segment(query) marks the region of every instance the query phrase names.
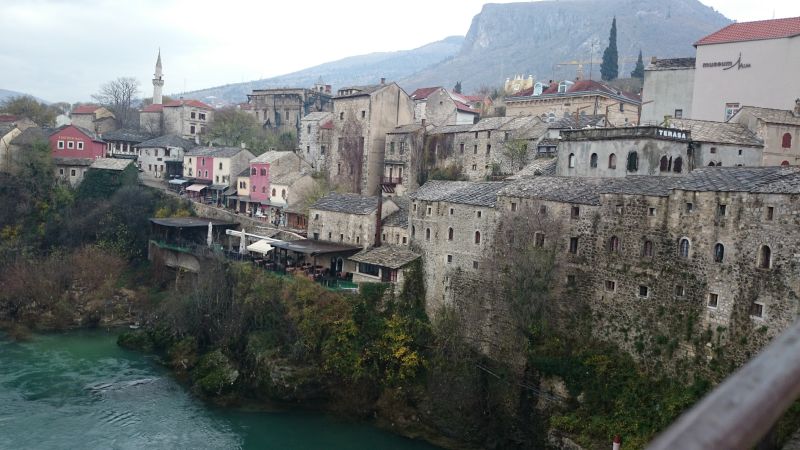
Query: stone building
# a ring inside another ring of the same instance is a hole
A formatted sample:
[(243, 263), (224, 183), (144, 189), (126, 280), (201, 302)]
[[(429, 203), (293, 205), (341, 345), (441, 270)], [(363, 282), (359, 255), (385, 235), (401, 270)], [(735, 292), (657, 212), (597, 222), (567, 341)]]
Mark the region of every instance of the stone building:
[(395, 83), (387, 83), (381, 79), (381, 84), (366, 86), (358, 86), (341, 89), (333, 100), (334, 118), (332, 143), (333, 147), (326, 157), (327, 176), (333, 183), (353, 192), (376, 196), (381, 191), (381, 180), (384, 168), (384, 158), (386, 134), (399, 125), (413, 123), (413, 100)]
[(102, 134), (102, 138), (107, 144), (106, 155), (110, 157), (136, 159), (138, 155), (135, 146), (140, 143), (145, 141), (151, 138), (151, 136), (134, 130), (123, 129), (119, 129)]
[(671, 128), (675, 128), (689, 131), (691, 134), (693, 153), (691, 169), (706, 166), (763, 166), (763, 141), (741, 123), (717, 122), (688, 119), (669, 119), (666, 124)]
[[(12, 128), (6, 128), (13, 131), (5, 133), (6, 138), (10, 135), (16, 135), (13, 139), (0, 143), (0, 171), (9, 171), (20, 162), (20, 157), (33, 149), (33, 145), (42, 144), (47, 145), (50, 134), (52, 130), (36, 126), (27, 127), (18, 135), (14, 130), (19, 130), (19, 126)], [(0, 125), (0, 130), (2, 130), (2, 125)]]
[(145, 107), (140, 111), (140, 130), (151, 135), (159, 135), (174, 134), (186, 139), (196, 140), (205, 133), (213, 120), (214, 109), (200, 100), (182, 99), (172, 101), (162, 104), (152, 104)]
[(266, 129), (280, 133), (291, 132), (297, 137), (301, 135), (301, 124), (302, 118), (313, 112), (330, 112), (332, 108), (332, 98), (329, 86), (318, 84), (315, 89), (301, 88), (280, 88), (256, 89), (247, 95), (248, 103), (245, 111), (255, 116), (256, 120)]
[(347, 193), (343, 194), (332, 192), (313, 204), (309, 209), (308, 236), (316, 240), (354, 245), (366, 249), (375, 245), (380, 234), (381, 220), (399, 209), (391, 199), (383, 199), (378, 196), (362, 196), (357, 194)]
[(538, 81), (533, 88), (527, 89), (505, 99), (507, 116), (531, 115), (541, 117), (544, 121), (553, 122), (563, 117), (583, 112), (594, 116), (599, 115), (605, 115), (608, 125), (615, 126), (638, 125), (641, 102), (639, 95), (622, 91), (601, 82), (590, 80), (584, 80), (574, 81), (565, 80), (558, 83), (554, 82), (547, 85)]
[(328, 169), (325, 166), (326, 154), (331, 147), (333, 127), (333, 113), (328, 111), (322, 112), (312, 112), (303, 117), (301, 121), (299, 140), (298, 155), (311, 165), (312, 169), (316, 171), (324, 171)]
[(640, 124), (661, 125), (667, 117), (678, 119), (685, 118), (691, 118), (691, 108), (693, 96), (695, 67), (696, 58), (682, 58), (660, 59), (653, 57), (650, 63), (645, 67), (644, 76)]
[(97, 134), (103, 134), (117, 129), (118, 125), (114, 113), (105, 107), (97, 105), (88, 104), (77, 106), (69, 114), (71, 124), (93, 132)]
[(105, 157), (106, 143), (100, 139), (98, 135), (88, 130), (72, 125), (68, 125), (57, 129), (51, 133), (48, 139), (55, 166), (55, 172), (58, 179), (66, 181), (74, 187), (81, 182), (88, 168), (94, 160)]
[(763, 165), (767, 166), (784, 165), (800, 165), (800, 99), (796, 99), (794, 110), (784, 110), (744, 106), (736, 113), (730, 121), (743, 125), (757, 135), (764, 145), (763, 154)]
[(480, 116), (481, 110), (470, 105), (468, 99), (456, 93), (452, 93), (441, 87), (418, 88), (410, 97), (414, 102), (414, 118), (417, 123), (423, 123), (435, 126), (469, 124), (475, 123)]
[(405, 281), (405, 268), (414, 261), (420, 258), (419, 254), (411, 250), (407, 246), (383, 245), (366, 249), (348, 258), (348, 262), (353, 265), (353, 281), (357, 283), (373, 282), (394, 283), (400, 290)]
[(11, 151), (11, 143), (23, 132), (12, 122), (8, 123), (0, 123), (0, 170), (7, 171), (12, 165), (13, 155)]
[(134, 145), (134, 152), (137, 156), (137, 163), (143, 178), (158, 179), (167, 179), (183, 176), (183, 168), (184, 154), (197, 146), (194, 142), (182, 138), (176, 135), (166, 135), (147, 140)]
[(403, 196), (407, 192), (418, 187), (418, 175), (425, 141), (426, 129), (431, 129), (432, 127), (419, 124), (400, 125), (386, 134), (384, 166), (381, 182), (382, 186), (382, 194), (388, 196)]
[(468, 272), (492, 269), (479, 266), (485, 252), (491, 247), (496, 222), (495, 205), (498, 192), (509, 183), (502, 182), (436, 181), (427, 182), (416, 191), (409, 195), (409, 236), (411, 248), (422, 255), (427, 298), (426, 309), (431, 315), (442, 305), (452, 301), (449, 283), (449, 279), (453, 272)]

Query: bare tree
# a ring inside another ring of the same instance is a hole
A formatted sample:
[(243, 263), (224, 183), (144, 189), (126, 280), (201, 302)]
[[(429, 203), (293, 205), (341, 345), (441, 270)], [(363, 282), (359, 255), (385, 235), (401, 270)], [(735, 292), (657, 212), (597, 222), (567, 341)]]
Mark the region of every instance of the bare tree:
[(528, 142), (523, 139), (515, 139), (506, 141), (503, 145), (504, 147), (503, 156), (508, 160), (514, 171), (521, 170), (528, 163), (529, 155)]
[(259, 133), (260, 127), (254, 116), (244, 111), (231, 107), (219, 110), (215, 114), (214, 121), (209, 130), (209, 135), (211, 139), (220, 144), (230, 146), (238, 146), (243, 142), (250, 144)]
[(110, 81), (102, 85), (99, 92), (91, 96), (94, 100), (111, 110), (123, 127), (129, 128), (133, 128), (137, 126), (136, 113), (133, 107), (134, 102), (139, 94), (139, 81), (132, 77), (121, 77), (114, 80)]

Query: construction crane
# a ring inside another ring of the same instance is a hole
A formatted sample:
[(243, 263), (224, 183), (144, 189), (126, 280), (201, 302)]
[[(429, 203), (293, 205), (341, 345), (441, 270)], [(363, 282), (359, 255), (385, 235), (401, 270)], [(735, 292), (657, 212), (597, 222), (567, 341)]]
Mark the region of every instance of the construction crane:
[[(595, 65), (601, 66), (602, 61), (593, 61), (595, 60), (581, 61), (573, 60), (554, 64), (554, 76), (556, 67), (569, 66), (576, 65), (576, 78), (584, 79), (584, 65), (590, 65), (589, 79), (592, 79), (593, 67)], [(619, 69), (620, 74), (625, 74), (625, 65), (631, 63), (636, 63), (638, 59), (638, 56), (634, 57), (623, 57), (618, 59)]]

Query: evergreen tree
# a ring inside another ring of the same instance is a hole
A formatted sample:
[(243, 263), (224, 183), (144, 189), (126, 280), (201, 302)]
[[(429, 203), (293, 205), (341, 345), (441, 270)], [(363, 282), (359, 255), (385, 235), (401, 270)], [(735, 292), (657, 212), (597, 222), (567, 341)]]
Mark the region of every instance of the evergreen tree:
[(641, 50), (640, 49), (639, 53), (635, 68), (634, 69), (631, 73), (631, 78), (636, 78), (643, 79), (644, 75), (644, 68), (642, 54)]
[(453, 89), (454, 93), (461, 94), (462, 92), (462, 86), (461, 81), (457, 81)]
[(610, 32), (609, 43), (603, 54), (601, 69), (601, 76), (603, 80), (608, 81), (618, 78), (618, 61), (617, 38), (616, 18), (614, 16)]

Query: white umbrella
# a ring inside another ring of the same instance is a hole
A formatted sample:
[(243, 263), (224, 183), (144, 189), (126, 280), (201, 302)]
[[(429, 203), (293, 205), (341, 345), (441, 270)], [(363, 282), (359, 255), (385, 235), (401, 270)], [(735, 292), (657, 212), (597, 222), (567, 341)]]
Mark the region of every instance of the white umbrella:
[(213, 242), (213, 238), (212, 231), (213, 226), (211, 221), (209, 221), (208, 226), (207, 243), (208, 247), (211, 247)]
[(239, 252), (241, 254), (245, 254), (247, 253), (246, 244), (246, 233), (244, 229), (242, 229), (240, 241)]

